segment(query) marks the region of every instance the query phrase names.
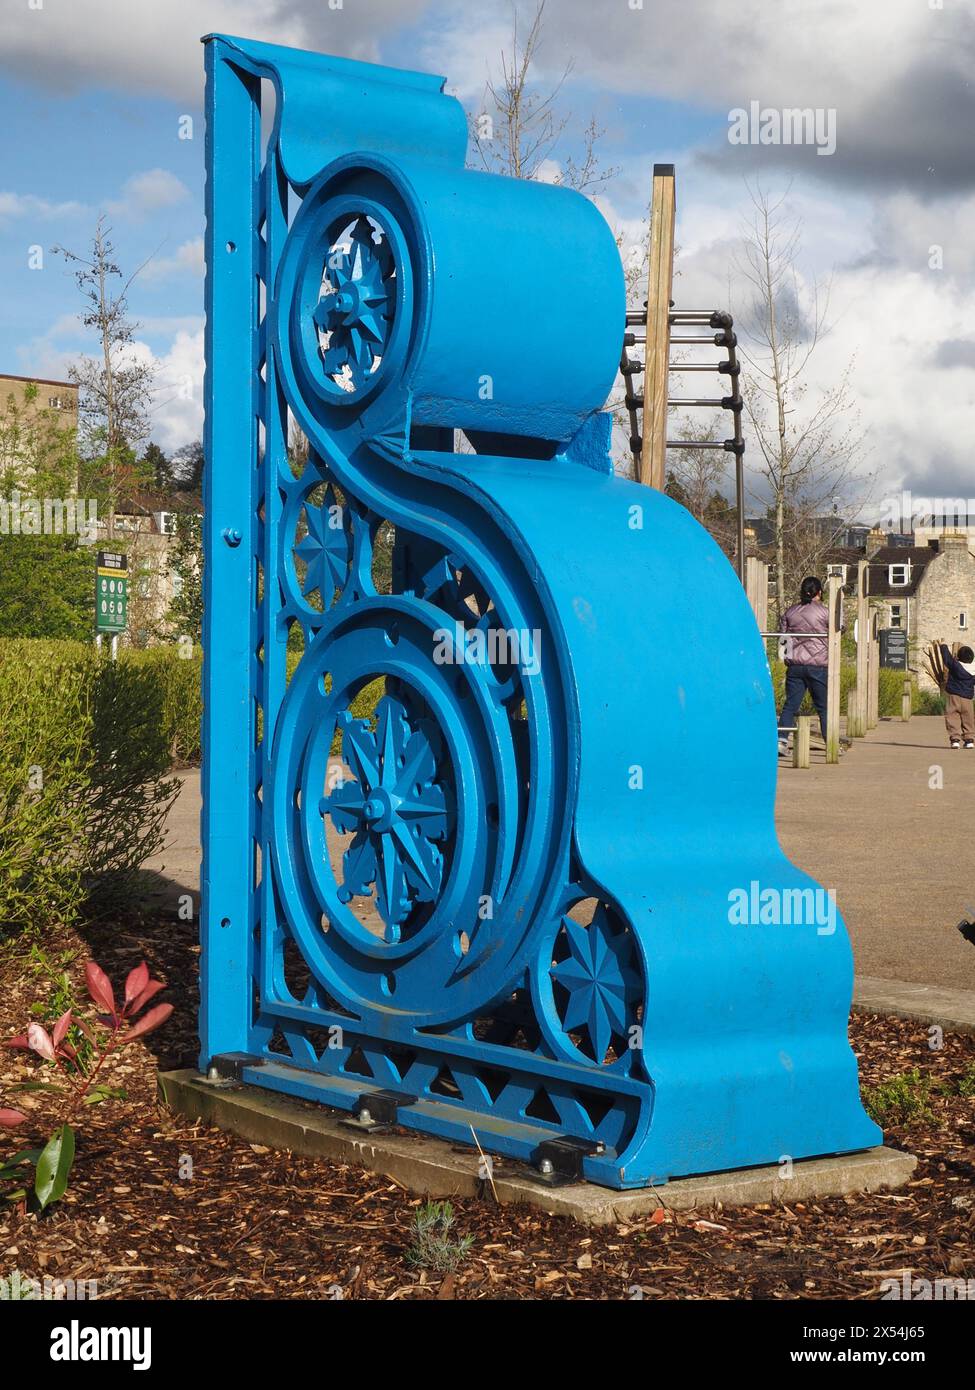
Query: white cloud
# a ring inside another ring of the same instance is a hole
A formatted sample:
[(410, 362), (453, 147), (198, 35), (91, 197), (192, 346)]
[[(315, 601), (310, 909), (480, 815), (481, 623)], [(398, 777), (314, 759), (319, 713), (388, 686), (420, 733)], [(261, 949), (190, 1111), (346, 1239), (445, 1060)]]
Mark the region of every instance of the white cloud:
[(553, 158), (545, 158), (538, 165), (532, 177), (538, 182), (550, 184), (559, 183), (563, 173), (562, 166)]
[[(144, 320), (139, 330), (170, 339), (168, 347), (156, 353), (143, 338), (137, 338), (126, 351), (125, 359), (151, 366), (155, 375), (152, 415), (152, 438), (168, 451), (201, 437), (203, 425), (204, 326), (199, 315)], [(22, 373), (54, 380), (67, 380), (68, 367), (82, 355), (95, 353), (95, 345), (90, 335), (83, 328), (77, 315), (67, 314), (58, 317), (44, 332), (20, 347), (17, 351)]]
[(155, 369), (155, 405), (153, 411), (152, 438), (167, 452), (200, 438), (203, 430), (204, 328), (199, 324), (194, 331), (180, 329), (175, 335), (169, 350), (159, 356), (150, 355)]
[(66, 380), (69, 365), (86, 346), (85, 331), (77, 314), (67, 313), (58, 317), (46, 330), (18, 347), (17, 354), (21, 374), (55, 380)]
[[(928, 268), (929, 208), (900, 200), (882, 206), (875, 217), (855, 218), (833, 199), (799, 190), (791, 202), (802, 218), (804, 251), (799, 263), (799, 298), (811, 297), (813, 276), (826, 269), (819, 243), (831, 223), (836, 262), (830, 281), (829, 331), (817, 348), (805, 377), (811, 402), (836, 385), (842, 372), (852, 363), (850, 381), (855, 417), (864, 437), (856, 462), (859, 473), (876, 473), (875, 498), (905, 485), (920, 491), (952, 496), (971, 471), (967, 441), (975, 400), (975, 371), (963, 364), (947, 370), (939, 353), (946, 344), (971, 338), (975, 312), (975, 284)], [(733, 267), (741, 249), (740, 225), (747, 212), (747, 196), (742, 189), (737, 200), (716, 208), (699, 200), (684, 202), (677, 231), (682, 247), (674, 293), (677, 307), (731, 308), (740, 324), (747, 291)], [(953, 209), (954, 231), (949, 243), (961, 253), (962, 231), (975, 210)], [(755, 464), (757, 450), (750, 444), (745, 461)], [(891, 236), (894, 224), (901, 229), (900, 239)]]
[(442, 24), (427, 29), (421, 44), (416, 66), (446, 76), (449, 91), (457, 96), (469, 107), (479, 110), (484, 97), (489, 76), (497, 79), (500, 54), (510, 48), (512, 29), (510, 16), (501, 18), (477, 12), (466, 6), (455, 15), (450, 15)]
[(19, 218), (38, 218), (47, 220), (78, 215), (87, 211), (82, 203), (74, 201), (55, 202), (30, 194), (20, 194), (10, 191), (0, 191), (0, 224)]
[(179, 274), (202, 275), (204, 270), (204, 241), (201, 236), (182, 243), (172, 256), (154, 256), (142, 270), (140, 280), (147, 282), (153, 282)]
[(924, 271), (940, 250), (944, 276), (949, 277), (970, 277), (975, 269), (975, 195), (963, 198), (931, 200), (904, 191), (878, 201), (873, 214), (872, 231), (878, 255)]
[(106, 203), (107, 211), (114, 216), (122, 216), (137, 220), (179, 204), (190, 197), (190, 191), (182, 181), (169, 171), (161, 168), (155, 168), (130, 176), (122, 186), (119, 198)]
[(118, 0), (76, 0), (56, 5), (50, 2), (39, 10), (29, 9), (26, 3), (0, 8), (0, 66), (22, 80), (29, 78), (57, 93), (92, 86), (116, 88), (144, 95), (150, 92), (198, 104), (203, 89), (203, 51), (198, 40), (209, 33), (241, 35), (285, 46), (310, 48), (351, 57), (377, 60), (379, 38), (392, 28), (408, 24), (426, 8), (425, 0), (385, 0), (378, 5), (349, 0), (336, 9), (325, 0), (165, 0), (165, 4), (143, 0), (120, 7)]

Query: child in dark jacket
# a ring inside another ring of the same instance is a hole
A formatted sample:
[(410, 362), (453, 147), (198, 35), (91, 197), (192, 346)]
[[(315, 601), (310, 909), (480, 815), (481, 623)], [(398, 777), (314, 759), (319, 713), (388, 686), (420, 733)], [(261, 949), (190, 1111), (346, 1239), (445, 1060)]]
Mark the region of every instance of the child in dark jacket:
[(941, 652), (948, 675), (945, 688), (946, 694), (945, 720), (951, 748), (959, 748), (963, 739), (966, 750), (975, 747), (975, 707), (972, 702), (975, 695), (975, 676), (971, 668), (975, 655), (970, 647), (964, 646), (958, 649), (957, 657), (953, 656), (948, 646), (941, 642)]

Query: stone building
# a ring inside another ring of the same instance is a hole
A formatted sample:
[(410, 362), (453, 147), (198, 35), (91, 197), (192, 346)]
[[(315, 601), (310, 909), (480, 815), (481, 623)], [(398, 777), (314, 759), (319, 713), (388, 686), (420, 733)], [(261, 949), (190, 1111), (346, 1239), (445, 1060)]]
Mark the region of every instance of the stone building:
[(107, 548), (117, 546), (127, 551), (129, 566), (129, 617), (128, 640), (137, 646), (147, 646), (167, 634), (170, 603), (177, 595), (180, 578), (171, 568), (170, 558), (176, 519), (179, 514), (202, 515), (201, 499), (192, 493), (152, 494), (135, 494), (122, 503), (110, 518), (98, 518), (97, 546)]
[(822, 579), (834, 574), (842, 580), (847, 606), (855, 602), (858, 562), (868, 561), (868, 592), (872, 607), (880, 609), (880, 627), (906, 631), (910, 664), (924, 688), (934, 688), (922, 665), (923, 648), (937, 639), (975, 646), (975, 531), (944, 529), (935, 533), (930, 528), (909, 536), (893, 536), (879, 528), (870, 529), (863, 546), (832, 547), (821, 560)]
[[(32, 452), (37, 436), (36, 427), (41, 421), (56, 425), (59, 429), (76, 431), (78, 422), (78, 387), (75, 383), (0, 373), (0, 415), (7, 424), (0, 446), (0, 469), (13, 481), (28, 485), (36, 464)], [(10, 429), (10, 422), (18, 422), (16, 428)]]
[[(65, 426), (76, 426), (78, 411), (78, 384), (61, 380), (50, 380), (37, 377), (24, 377), (0, 372), (0, 407), (6, 409), (11, 397), (15, 407), (35, 411), (50, 410), (63, 413)], [(29, 389), (33, 386), (37, 388), (36, 394)]]
[(922, 668), (921, 653), (929, 643), (942, 639), (950, 645), (957, 642), (975, 645), (975, 553), (975, 538), (971, 539), (963, 532), (944, 531), (936, 537), (928, 537), (926, 544), (907, 547), (883, 545), (869, 554), (869, 593), (882, 610), (881, 627), (901, 628), (907, 632), (911, 666), (918, 671), (921, 684), (932, 689), (933, 684)]

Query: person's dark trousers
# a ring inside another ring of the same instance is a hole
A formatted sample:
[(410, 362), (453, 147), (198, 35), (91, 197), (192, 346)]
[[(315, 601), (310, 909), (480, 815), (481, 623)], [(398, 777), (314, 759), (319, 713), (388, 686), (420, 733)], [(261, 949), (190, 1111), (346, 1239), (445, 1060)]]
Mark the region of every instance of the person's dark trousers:
[(795, 726), (797, 715), (805, 693), (808, 689), (820, 721), (822, 734), (825, 741), (827, 722), (827, 666), (794, 664), (786, 666), (785, 701), (779, 719), (779, 738), (788, 738), (787, 730)]

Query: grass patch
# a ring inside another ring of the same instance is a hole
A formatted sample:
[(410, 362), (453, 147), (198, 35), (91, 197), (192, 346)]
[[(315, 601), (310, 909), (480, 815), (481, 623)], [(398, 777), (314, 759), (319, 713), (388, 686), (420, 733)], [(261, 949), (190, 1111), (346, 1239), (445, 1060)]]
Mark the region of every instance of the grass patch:
[(454, 1213), (450, 1202), (431, 1202), (423, 1203), (416, 1211), (411, 1228), (412, 1242), (406, 1253), (407, 1263), (416, 1268), (422, 1268), (445, 1274), (455, 1271), (466, 1258), (473, 1243), (473, 1237), (465, 1236), (455, 1240), (451, 1238), (454, 1221)]
[(967, 1067), (958, 1086), (958, 1095), (968, 1098), (975, 1097), (975, 1062), (970, 1062)]
[(936, 1117), (930, 1103), (932, 1095), (937, 1091), (936, 1084), (929, 1075), (922, 1073), (917, 1066), (908, 1071), (874, 1087), (866, 1087), (863, 1091), (863, 1102), (869, 1116), (883, 1128), (902, 1126), (908, 1127), (934, 1121)]

